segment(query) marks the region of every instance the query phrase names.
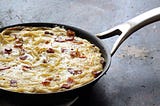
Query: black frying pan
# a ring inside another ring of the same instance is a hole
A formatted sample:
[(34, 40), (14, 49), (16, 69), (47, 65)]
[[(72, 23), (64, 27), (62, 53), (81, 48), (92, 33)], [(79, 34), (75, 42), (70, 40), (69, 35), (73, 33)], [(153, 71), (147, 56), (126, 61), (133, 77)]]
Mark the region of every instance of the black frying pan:
[[(0, 32), (4, 30), (6, 28), (17, 26), (25, 26), (44, 27), (53, 27), (58, 26), (63, 27), (66, 29), (70, 29), (76, 32), (76, 36), (86, 39), (100, 48), (102, 55), (104, 58), (105, 59), (104, 70), (96, 79), (91, 82), (82, 86), (78, 88), (60, 92), (52, 93), (35, 94), (21, 93), (14, 92), (3, 90), (1, 88), (1, 94), (4, 94), (5, 97), (16, 102), (29, 103), (46, 103), (44, 104), (50, 103), (59, 104), (63, 102), (66, 102), (78, 96), (82, 93), (83, 93), (87, 92), (89, 88), (95, 84), (99, 79), (101, 77), (108, 71), (111, 62), (111, 58), (122, 42), (134, 32), (146, 25), (156, 21), (159, 21), (160, 19), (160, 7), (159, 7), (142, 14), (128, 21), (109, 30), (98, 34), (95, 36), (85, 31), (78, 28), (66, 25), (61, 24), (49, 23), (28, 23), (13, 25), (2, 28), (0, 28)], [(107, 46), (103, 44), (99, 38), (106, 38), (114, 36), (115, 35), (120, 35), (119, 37), (113, 46), (111, 53), (109, 50)]]

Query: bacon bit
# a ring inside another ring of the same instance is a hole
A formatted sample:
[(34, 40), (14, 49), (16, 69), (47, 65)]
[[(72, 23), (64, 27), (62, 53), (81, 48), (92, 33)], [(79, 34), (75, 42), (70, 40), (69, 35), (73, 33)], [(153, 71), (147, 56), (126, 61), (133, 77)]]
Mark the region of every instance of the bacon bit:
[(56, 81), (60, 81), (60, 79), (61, 79), (59, 75), (57, 75), (53, 77), (53, 80)]
[(17, 38), (19, 39), (16, 39), (14, 47), (17, 48), (21, 48), (23, 45), (23, 39), (21, 38)]
[(12, 50), (10, 47), (9, 49), (5, 49), (4, 52), (6, 54), (11, 54)]
[(22, 70), (25, 71), (26, 71), (33, 69), (29, 66), (22, 66)]
[(48, 31), (43, 32), (46, 34), (54, 35), (54, 34)]
[(61, 48), (61, 52), (63, 53), (67, 51), (67, 49), (63, 48)]
[(92, 76), (93, 74), (94, 78), (98, 77), (102, 72), (103, 71), (92, 71)]
[(45, 86), (49, 86), (51, 81), (53, 80), (53, 77), (48, 77), (50, 78), (46, 78), (45, 81), (44, 81), (41, 83)]
[(79, 41), (73, 41), (73, 43), (78, 44), (83, 44), (83, 42)]
[(48, 34), (49, 34), (49, 31), (46, 31), (43, 33)]
[(68, 89), (72, 86), (69, 84), (64, 84), (60, 87), (63, 88)]
[(24, 43), (17, 43), (13, 46), (16, 48), (22, 48), (23, 44)]
[(23, 39), (21, 38), (17, 38), (19, 39), (16, 39), (15, 43), (23, 43)]
[(74, 36), (73, 36), (66, 38), (65, 41), (73, 41), (74, 40)]
[(23, 49), (21, 49), (19, 54), (22, 55), (26, 54), (25, 53), (25, 50)]
[(15, 80), (10, 80), (10, 86), (13, 87), (17, 87), (17, 81)]
[(48, 53), (54, 53), (54, 49), (50, 48), (47, 50), (45, 51)]
[(72, 84), (74, 82), (73, 78), (69, 77), (67, 80), (68, 85), (69, 84)]
[(45, 44), (49, 44), (51, 42), (47, 40), (45, 43)]
[(105, 61), (103, 57), (100, 61), (100, 63), (104, 66), (105, 65)]
[(79, 52), (77, 51), (72, 51), (71, 50), (70, 55), (72, 58), (77, 57), (79, 56)]
[(87, 57), (83, 54), (81, 54), (78, 50), (76, 51), (72, 51), (70, 52), (70, 56), (73, 58), (77, 57), (81, 58), (85, 58)]
[(10, 67), (2, 67), (4, 68), (0, 68), (0, 71), (12, 68)]
[(26, 60), (28, 56), (27, 55), (25, 56), (18, 57), (22, 60)]
[(47, 63), (47, 60), (45, 59), (43, 59), (43, 63)]
[(70, 30), (67, 30), (67, 36), (75, 36), (75, 32)]
[(65, 42), (67, 40), (63, 39), (61, 38), (63, 37), (58, 37), (54, 39), (56, 40), (54, 41), (59, 42)]
[(16, 38), (14, 39), (17, 39), (17, 35), (15, 34), (12, 35)]
[(82, 70), (74, 70), (73, 68), (69, 68), (67, 69), (68, 71), (69, 72), (74, 75), (81, 74), (82, 72)]
[(87, 57), (83, 54), (82, 56), (82, 54), (78, 57), (81, 58), (85, 58)]
[(104, 62), (104, 58), (103, 57), (100, 61), (101, 64), (104, 64), (105, 60)]
[(50, 85), (50, 81), (46, 80), (41, 83), (45, 86), (49, 86)]
[(52, 81), (53, 79), (53, 77), (48, 77), (50, 78), (46, 78), (45, 81)]

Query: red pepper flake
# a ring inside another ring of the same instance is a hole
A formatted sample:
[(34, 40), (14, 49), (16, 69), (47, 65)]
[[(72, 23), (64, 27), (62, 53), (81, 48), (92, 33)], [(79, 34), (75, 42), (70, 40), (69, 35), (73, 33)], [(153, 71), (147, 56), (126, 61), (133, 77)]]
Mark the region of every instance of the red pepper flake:
[(13, 87), (17, 87), (17, 81), (15, 80), (10, 80), (10, 86)]
[(67, 30), (67, 36), (75, 36), (75, 32), (70, 30)]
[(64, 84), (60, 87), (63, 88), (68, 89), (72, 86), (69, 84)]
[(0, 68), (0, 71), (12, 68), (10, 67), (2, 67), (4, 68)]
[(12, 50), (11, 48), (8, 49), (7, 47), (4, 51), (5, 54), (11, 54)]
[(69, 72), (74, 75), (81, 74), (82, 72), (82, 70), (74, 70), (73, 68), (69, 68), (67, 69), (68, 71)]
[(22, 66), (22, 70), (25, 71), (26, 71), (33, 69), (29, 66)]
[(50, 48), (47, 50), (45, 51), (48, 53), (54, 53), (54, 49)]
[(25, 56), (20, 56), (19, 58), (22, 60), (26, 60), (28, 56), (27, 55)]
[(98, 77), (102, 72), (103, 71), (92, 71), (92, 76), (93, 74), (94, 78)]

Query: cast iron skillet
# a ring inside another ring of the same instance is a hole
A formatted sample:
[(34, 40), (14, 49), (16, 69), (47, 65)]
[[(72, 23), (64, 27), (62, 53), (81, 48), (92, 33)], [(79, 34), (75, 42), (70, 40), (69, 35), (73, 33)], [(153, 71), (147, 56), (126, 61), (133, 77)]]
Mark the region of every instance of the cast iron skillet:
[[(142, 14), (128, 21), (109, 30), (98, 34), (95, 36), (85, 31), (78, 28), (66, 25), (53, 23), (30, 23), (18, 24), (9, 26), (2, 28), (0, 28), (0, 32), (4, 30), (6, 28), (17, 26), (25, 26), (44, 27), (53, 27), (58, 26), (63, 27), (66, 29), (70, 29), (76, 32), (76, 36), (86, 39), (100, 48), (102, 55), (104, 58), (105, 59), (104, 70), (96, 79), (91, 82), (85, 85), (78, 88), (60, 92), (52, 93), (32, 94), (24, 93), (20, 93), (3, 90), (1, 88), (1, 94), (3, 94), (8, 98), (11, 100), (18, 102), (27, 103), (52, 103), (59, 104), (63, 102), (65, 102), (80, 95), (82, 93), (83, 93), (87, 92), (89, 88), (95, 84), (99, 79), (101, 77), (108, 71), (111, 62), (111, 58), (122, 42), (127, 38), (134, 32), (146, 25), (160, 20), (160, 7), (158, 7)], [(113, 46), (111, 53), (109, 50), (107, 46), (103, 44), (101, 40), (98, 38), (102, 38), (100, 39), (111, 37), (115, 35), (120, 35), (119, 37)]]

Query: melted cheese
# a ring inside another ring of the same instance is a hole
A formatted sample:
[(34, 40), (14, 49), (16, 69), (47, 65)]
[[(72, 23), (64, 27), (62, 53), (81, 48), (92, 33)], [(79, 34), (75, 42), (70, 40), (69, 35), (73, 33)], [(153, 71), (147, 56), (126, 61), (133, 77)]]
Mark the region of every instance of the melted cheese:
[(103, 64), (100, 62), (103, 61), (103, 57), (101, 55), (99, 48), (92, 44), (88, 41), (79, 37), (77, 37), (73, 31), (58, 27), (51, 28), (41, 27), (14, 27), (3, 30), (0, 34), (0, 88), (3, 89), (12, 91), (16, 92), (35, 93), (45, 93), (62, 91), (79, 87), (91, 81), (95, 78), (96, 74), (99, 74), (103, 69)]

